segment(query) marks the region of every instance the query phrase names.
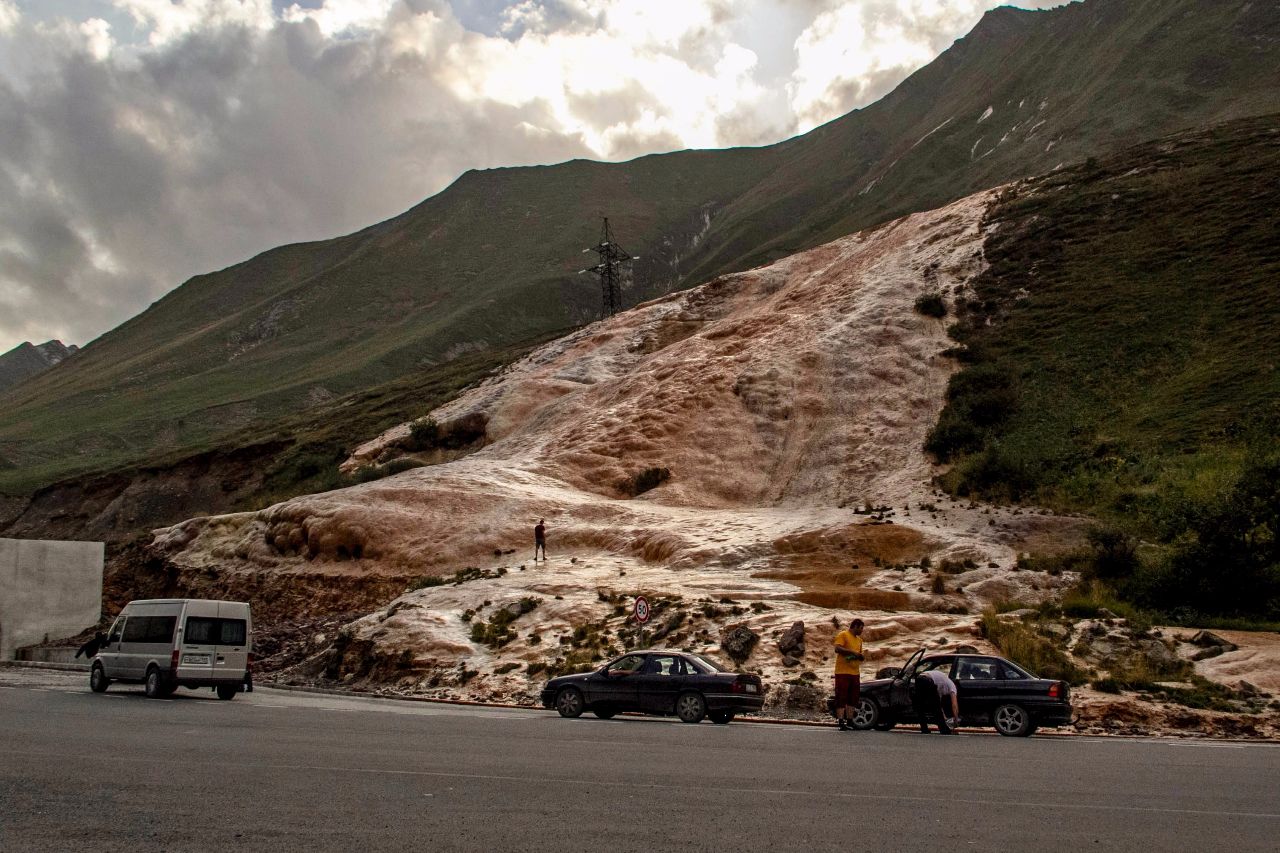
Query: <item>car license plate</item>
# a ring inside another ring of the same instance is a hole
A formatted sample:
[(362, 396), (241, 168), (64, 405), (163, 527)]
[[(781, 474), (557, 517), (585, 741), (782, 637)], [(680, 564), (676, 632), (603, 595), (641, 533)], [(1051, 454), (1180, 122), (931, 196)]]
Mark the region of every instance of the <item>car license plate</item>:
[(189, 654), (183, 656), (183, 663), (187, 664), (198, 665), (208, 664), (210, 660), (209, 655), (197, 655)]
[(754, 693), (758, 692), (757, 690), (757, 686), (753, 684), (746, 684), (746, 691), (749, 693)]

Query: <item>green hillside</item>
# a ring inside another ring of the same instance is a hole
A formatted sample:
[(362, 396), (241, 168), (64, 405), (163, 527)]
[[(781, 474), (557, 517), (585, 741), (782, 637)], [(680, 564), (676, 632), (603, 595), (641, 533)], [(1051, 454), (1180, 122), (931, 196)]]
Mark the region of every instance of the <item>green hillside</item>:
[(639, 256), (631, 301), (699, 283), (718, 273), (753, 266), (910, 211), (932, 208), (980, 188), (1035, 174), (1181, 128), (1280, 109), (1280, 11), (1274, 4), (1180, 0), (1091, 0), (1050, 11), (995, 10), (969, 35), (881, 101), (792, 140), (768, 148), (680, 152), (613, 164), (576, 161), (555, 166), (472, 172), (403, 215), (339, 239), (276, 248), (245, 263), (188, 281), (137, 317), (89, 345), (75, 358), (0, 397), (0, 492), (23, 493), (55, 479), (204, 447), (245, 429), (261, 430), (327, 399), (408, 377), (472, 351), (492, 349), (592, 319), (600, 301), (589, 277), (574, 275), (607, 213), (623, 245)]
[(1150, 544), (1124, 572), (1121, 588), (1137, 599), (1162, 609), (1280, 618), (1280, 331), (1280, 114), (1172, 136), (1027, 182), (1008, 192), (989, 216), (995, 231), (985, 246), (990, 265), (952, 330), (968, 365), (950, 383), (949, 400), (928, 447), (955, 466), (943, 481), (955, 493), (999, 500), (1036, 501), (1097, 516)]

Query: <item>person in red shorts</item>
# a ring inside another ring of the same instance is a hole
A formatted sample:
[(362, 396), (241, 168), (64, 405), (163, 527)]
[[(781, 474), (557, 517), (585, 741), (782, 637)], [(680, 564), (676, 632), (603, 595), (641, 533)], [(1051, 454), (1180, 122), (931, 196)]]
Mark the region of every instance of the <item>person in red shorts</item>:
[(839, 730), (853, 730), (853, 720), (860, 698), (860, 664), (864, 660), (862, 634), (864, 624), (862, 620), (855, 618), (851, 622), (847, 630), (839, 632), (834, 638), (835, 658), (835, 704)]

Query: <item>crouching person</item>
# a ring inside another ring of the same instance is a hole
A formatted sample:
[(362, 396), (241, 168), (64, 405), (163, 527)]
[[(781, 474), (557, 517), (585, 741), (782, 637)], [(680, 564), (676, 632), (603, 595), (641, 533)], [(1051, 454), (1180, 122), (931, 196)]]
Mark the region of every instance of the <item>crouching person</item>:
[(955, 734), (948, 723), (947, 715), (944, 709), (944, 702), (950, 706), (952, 725), (959, 717), (957, 688), (953, 681), (945, 674), (934, 669), (917, 676), (914, 683), (913, 700), (914, 709), (920, 723), (921, 733), (930, 733), (929, 722), (934, 721), (940, 733), (946, 735)]

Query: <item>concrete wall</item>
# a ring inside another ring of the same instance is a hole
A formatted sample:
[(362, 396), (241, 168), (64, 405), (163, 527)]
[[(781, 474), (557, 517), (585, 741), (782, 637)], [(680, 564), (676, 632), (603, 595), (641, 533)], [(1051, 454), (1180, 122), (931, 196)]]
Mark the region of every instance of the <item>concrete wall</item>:
[(74, 635), (98, 622), (101, 614), (102, 579), (104, 558), (104, 543), (84, 542), (0, 539), (0, 660), (11, 660), (17, 647)]

